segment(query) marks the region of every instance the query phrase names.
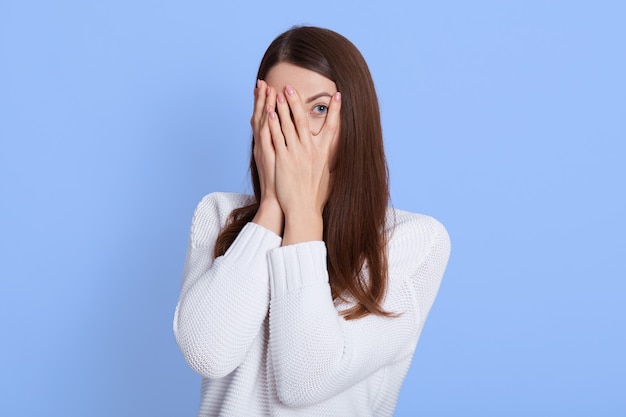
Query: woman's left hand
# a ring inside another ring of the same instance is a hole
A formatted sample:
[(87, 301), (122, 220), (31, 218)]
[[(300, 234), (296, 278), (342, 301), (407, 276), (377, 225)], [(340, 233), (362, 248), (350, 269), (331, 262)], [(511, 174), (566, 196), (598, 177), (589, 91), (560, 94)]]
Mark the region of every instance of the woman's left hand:
[(323, 231), (322, 214), (329, 192), (331, 150), (334, 142), (338, 140), (340, 125), (341, 94), (336, 92), (332, 97), (324, 124), (319, 133), (313, 135), (309, 127), (308, 116), (297, 92), (288, 85), (283, 93), (279, 93), (277, 99), (277, 113), (269, 110), (269, 126), (276, 154), (276, 194), (285, 216), (285, 229), (283, 237), (283, 245), (310, 240), (321, 240)]

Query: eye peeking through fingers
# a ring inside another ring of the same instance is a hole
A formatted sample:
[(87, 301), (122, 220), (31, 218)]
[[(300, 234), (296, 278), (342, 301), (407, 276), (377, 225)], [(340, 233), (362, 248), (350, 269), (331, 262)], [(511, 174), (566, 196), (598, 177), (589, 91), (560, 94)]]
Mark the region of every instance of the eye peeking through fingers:
[(325, 117), (327, 114), (328, 110), (328, 106), (324, 104), (320, 104), (316, 105), (312, 108), (311, 113), (314, 117)]

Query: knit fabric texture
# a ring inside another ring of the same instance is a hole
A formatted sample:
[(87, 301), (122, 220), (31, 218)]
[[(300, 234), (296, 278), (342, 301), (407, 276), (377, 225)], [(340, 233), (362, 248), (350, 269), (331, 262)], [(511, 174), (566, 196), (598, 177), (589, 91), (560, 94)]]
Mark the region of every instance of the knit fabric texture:
[(194, 213), (180, 296), (175, 312), (173, 327), (176, 340), (189, 366), (202, 376), (199, 416), (361, 416), (384, 417), (393, 415), (399, 391), (410, 365), (421, 330), (438, 291), (450, 252), (450, 241), (445, 228), (431, 217), (393, 209), (388, 209), (387, 224), (391, 234), (388, 245), (389, 281), (383, 309), (400, 315), (396, 318), (373, 315), (346, 321), (339, 313), (351, 306), (348, 301), (333, 300), (328, 280), (325, 243), (321, 241), (304, 242), (281, 247), (281, 237), (254, 223), (247, 224), (224, 255), (215, 259), (212, 255), (216, 239), (232, 210), (251, 202), (251, 196), (228, 193), (214, 193), (206, 196), (199, 204)]

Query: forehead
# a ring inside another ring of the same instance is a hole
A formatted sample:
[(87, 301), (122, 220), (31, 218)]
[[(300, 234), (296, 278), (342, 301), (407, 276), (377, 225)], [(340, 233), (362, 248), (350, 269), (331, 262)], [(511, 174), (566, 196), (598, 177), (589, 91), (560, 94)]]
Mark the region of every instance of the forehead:
[(281, 62), (272, 67), (268, 72), (265, 81), (272, 87), (281, 92), (288, 85), (294, 87), (301, 96), (308, 96), (323, 92), (333, 94), (337, 91), (335, 83), (331, 80), (322, 75), (315, 72), (289, 63)]

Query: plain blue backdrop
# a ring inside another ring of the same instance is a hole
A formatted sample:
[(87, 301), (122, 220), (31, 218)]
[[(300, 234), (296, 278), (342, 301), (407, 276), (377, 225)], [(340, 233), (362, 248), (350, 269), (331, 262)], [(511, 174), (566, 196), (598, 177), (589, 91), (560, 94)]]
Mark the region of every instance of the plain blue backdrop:
[(626, 39), (624, 2), (615, 1), (299, 2), (279, 0), (271, 2), (0, 0), (0, 295), (0, 416), (193, 416), (199, 400), (199, 378), (185, 364), (171, 332), (193, 207), (211, 191), (249, 191), (247, 168), (250, 134), (249, 122), (256, 69), (264, 50), (274, 37), (296, 23), (329, 27), (352, 39), (368, 61), (378, 90), (391, 175), (393, 204), (399, 208), (433, 215), (447, 226), (454, 245), (450, 263), (399, 400), (396, 416), (626, 416), (626, 206), (625, 201)]

